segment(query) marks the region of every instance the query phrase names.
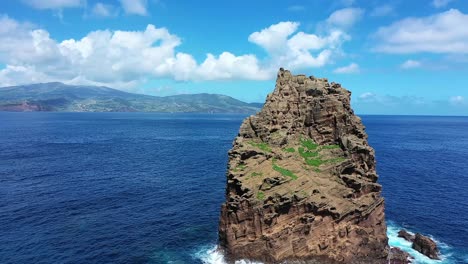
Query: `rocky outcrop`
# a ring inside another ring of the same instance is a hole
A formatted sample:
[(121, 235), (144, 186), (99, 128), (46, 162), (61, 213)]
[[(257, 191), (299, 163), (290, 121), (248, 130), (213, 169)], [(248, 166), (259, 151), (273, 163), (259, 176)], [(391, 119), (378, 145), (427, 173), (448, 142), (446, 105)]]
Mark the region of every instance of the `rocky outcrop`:
[(398, 233), (398, 237), (401, 237), (410, 242), (412, 242), (412, 248), (432, 259), (440, 259), (439, 256), (439, 250), (436, 243), (430, 238), (426, 236), (416, 233), (415, 235), (410, 233), (405, 230), (400, 230)]
[(406, 252), (396, 247), (392, 247), (390, 250), (389, 257), (389, 264), (407, 264), (412, 263), (412, 257)]
[(413, 245), (412, 243), (412, 248), (425, 255), (432, 259), (439, 259), (439, 250), (436, 243), (430, 238), (426, 236), (420, 235), (422, 234), (417, 233), (414, 238)]
[(219, 229), (219, 243), (228, 260), (246, 259), (257, 260), (269, 263), (278, 263), (285, 260), (298, 260), (314, 263), (387, 263), (388, 251), (384, 210), (384, 200), (381, 196), (381, 186), (376, 182), (378, 178), (375, 169), (374, 150), (368, 145), (366, 133), (359, 117), (355, 115), (350, 105), (350, 92), (336, 83), (329, 83), (327, 79), (301, 75), (293, 76), (289, 71), (280, 69), (273, 93), (269, 94), (262, 110), (256, 115), (245, 119), (229, 153), (226, 194), (226, 202), (222, 205)]
[(404, 238), (406, 240), (410, 242), (413, 242), (414, 240), (414, 235), (410, 233), (405, 230), (400, 230), (398, 233), (398, 237)]

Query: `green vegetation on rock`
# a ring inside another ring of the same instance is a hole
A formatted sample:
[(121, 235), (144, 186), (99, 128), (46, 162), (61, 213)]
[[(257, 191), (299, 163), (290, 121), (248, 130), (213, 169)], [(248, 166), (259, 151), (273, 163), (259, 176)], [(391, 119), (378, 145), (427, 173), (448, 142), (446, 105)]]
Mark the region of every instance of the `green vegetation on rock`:
[(337, 157), (337, 158), (326, 160), (327, 163), (338, 163), (346, 160), (345, 158), (341, 157)]
[(290, 148), (286, 148), (282, 149), (286, 152), (293, 153), (295, 152), (295, 149), (291, 147)]
[(241, 171), (244, 170), (246, 167), (246, 165), (242, 164), (240, 164), (232, 170), (235, 172)]
[(337, 149), (341, 147), (338, 145), (325, 145), (320, 147), (322, 148), (320, 149)]
[(318, 167), (323, 164), (327, 162), (323, 160), (322, 160), (319, 158), (315, 159), (305, 159), (306, 164), (312, 166)]
[(294, 173), (287, 169), (283, 168), (279, 166), (273, 162), (273, 170), (277, 171), (283, 175), (284, 176), (289, 177), (294, 180), (295, 180), (299, 177), (298, 176), (294, 174)]
[(265, 194), (262, 192), (260, 190), (257, 194), (257, 199), (262, 200), (266, 199), (265, 198)]
[(252, 177), (263, 176), (263, 173), (261, 172), (252, 172), (251, 175)]
[(254, 147), (261, 149), (263, 151), (267, 152), (271, 152), (271, 148), (270, 147), (267, 143), (263, 142), (257, 143), (253, 141), (250, 141), (247, 143)]
[(318, 148), (316, 147), (320, 146), (313, 141), (314, 140), (308, 139), (302, 139), (301, 137), (300, 141), (301, 145), (309, 150), (314, 150)]
[(320, 154), (318, 152), (303, 150), (305, 149), (301, 147), (297, 149), (299, 150), (298, 151), (301, 157), (303, 157), (305, 159), (312, 157), (316, 157)]
[(317, 168), (326, 163), (336, 163), (341, 162), (345, 160), (345, 158), (339, 157), (331, 159), (322, 159), (320, 153), (322, 150), (326, 150), (337, 149), (341, 147), (338, 145), (327, 145), (321, 146), (317, 144), (311, 139), (304, 139), (301, 138), (299, 143), (303, 146), (298, 148), (299, 155), (302, 157), (307, 165), (317, 167), (314, 171), (319, 172), (321, 171)]

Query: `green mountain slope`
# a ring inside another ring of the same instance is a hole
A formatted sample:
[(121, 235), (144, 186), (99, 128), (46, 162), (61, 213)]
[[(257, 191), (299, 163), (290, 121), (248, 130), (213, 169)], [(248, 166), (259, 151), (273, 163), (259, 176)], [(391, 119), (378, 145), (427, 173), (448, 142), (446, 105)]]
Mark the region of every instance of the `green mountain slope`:
[(71, 112), (201, 112), (224, 113), (253, 113), (261, 108), (261, 104), (257, 103), (246, 103), (225, 95), (213, 94), (190, 94), (161, 97), (129, 93), (107, 87), (66, 85), (62, 83), (55, 82), (53, 83), (44, 83), (0, 88), (0, 111), (48, 111)]

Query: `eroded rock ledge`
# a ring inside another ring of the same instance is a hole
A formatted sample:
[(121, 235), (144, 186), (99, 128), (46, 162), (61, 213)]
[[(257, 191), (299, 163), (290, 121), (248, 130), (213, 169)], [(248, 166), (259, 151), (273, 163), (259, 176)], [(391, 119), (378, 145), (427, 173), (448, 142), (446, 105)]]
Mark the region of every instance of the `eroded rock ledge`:
[(327, 79), (301, 75), (293, 76), (288, 70), (279, 69), (275, 91), (269, 95), (263, 108), (258, 114), (245, 119), (229, 153), (226, 194), (226, 202), (222, 205), (219, 233), (220, 246), (229, 260), (246, 259), (257, 260), (269, 263), (278, 263), (285, 260), (299, 260), (311, 263), (386, 263), (388, 250), (384, 212), (384, 200), (381, 196), (381, 186), (376, 182), (378, 177), (375, 170), (374, 150), (367, 144), (367, 135), (359, 117), (355, 116), (350, 104), (350, 92), (336, 83), (329, 83)]

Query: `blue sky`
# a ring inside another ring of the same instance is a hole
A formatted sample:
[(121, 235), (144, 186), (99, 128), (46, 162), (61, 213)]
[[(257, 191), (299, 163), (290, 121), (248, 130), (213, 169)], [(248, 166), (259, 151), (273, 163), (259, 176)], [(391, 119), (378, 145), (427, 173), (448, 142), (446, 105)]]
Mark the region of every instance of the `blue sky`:
[(134, 0), (19, 0), (1, 2), (0, 10), (0, 86), (53, 81), (75, 84), (103, 85), (127, 91), (161, 96), (185, 93), (221, 93), (249, 102), (263, 102), (267, 93), (273, 91), (277, 69), (283, 67), (295, 73), (325, 77), (342, 85), (353, 92), (353, 107), (360, 114), (397, 114), (468, 115), (468, 2), (464, 0), (388, 0), (324, 0), (280, 1), (255, 0), (243, 1)]

